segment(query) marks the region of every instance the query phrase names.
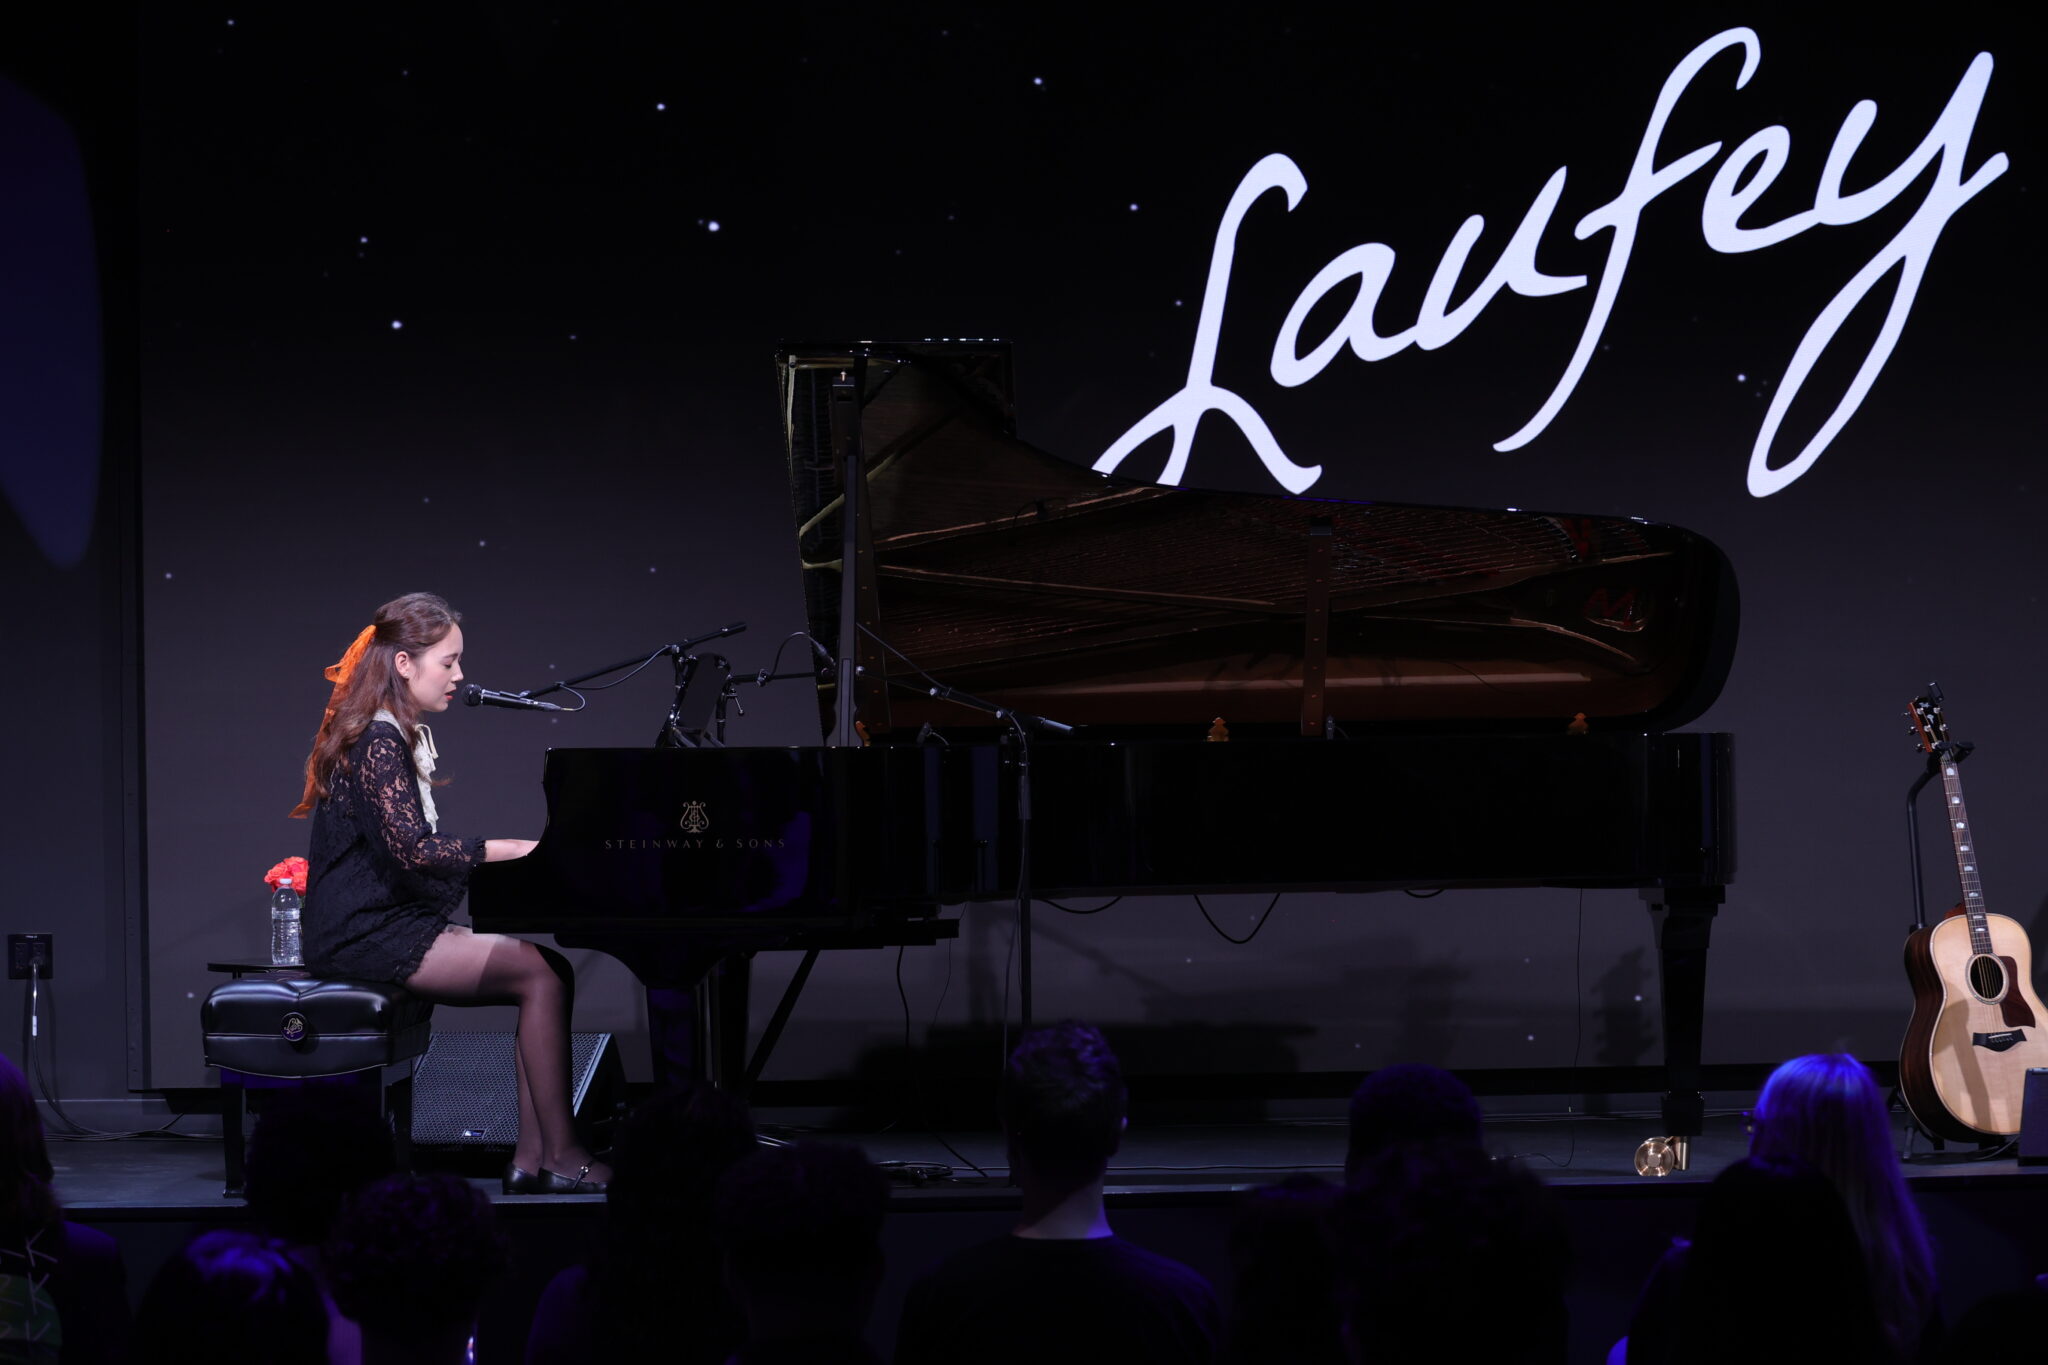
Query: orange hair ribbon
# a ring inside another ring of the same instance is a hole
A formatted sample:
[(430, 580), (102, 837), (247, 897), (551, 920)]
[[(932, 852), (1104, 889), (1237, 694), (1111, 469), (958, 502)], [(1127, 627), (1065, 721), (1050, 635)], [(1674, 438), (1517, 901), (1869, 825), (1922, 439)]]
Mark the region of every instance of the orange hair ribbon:
[(318, 795), (315, 764), (322, 742), (330, 728), (341, 700), (345, 696), (354, 670), (374, 640), (377, 628), (374, 623), (360, 632), (338, 661), (324, 670), (324, 677), (334, 684), (313, 748), (307, 760), (305, 785), (301, 801), (290, 813), (290, 818), (304, 818), (310, 813)]

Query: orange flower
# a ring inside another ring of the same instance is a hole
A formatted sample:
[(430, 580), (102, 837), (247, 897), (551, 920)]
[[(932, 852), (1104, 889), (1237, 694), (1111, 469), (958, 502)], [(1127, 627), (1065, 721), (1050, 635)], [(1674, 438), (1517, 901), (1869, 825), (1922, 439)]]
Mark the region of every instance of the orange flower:
[(283, 879), (291, 878), (295, 890), (304, 893), (309, 870), (307, 861), (304, 857), (295, 855), (277, 863), (265, 874), (264, 881), (275, 890)]

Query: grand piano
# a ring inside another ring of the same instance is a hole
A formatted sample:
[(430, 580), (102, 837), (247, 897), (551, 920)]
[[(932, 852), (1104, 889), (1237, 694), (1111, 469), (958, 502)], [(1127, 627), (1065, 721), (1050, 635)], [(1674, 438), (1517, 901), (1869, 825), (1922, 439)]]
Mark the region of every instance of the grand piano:
[(715, 994), (716, 965), (768, 947), (807, 951), (746, 1075), (756, 1076), (819, 951), (939, 940), (958, 928), (942, 906), (1015, 900), (1024, 919), (1021, 998), (1030, 1001), (1028, 914), (1034, 896), (1535, 886), (1638, 889), (1652, 910), (1662, 978), (1666, 1134), (1701, 1131), (1700, 1047), (1708, 932), (1733, 870), (1729, 735), (1681, 731), (1711, 704), (1726, 676), (1738, 622), (1732, 571), (1714, 545), (1685, 529), (1631, 519), (1195, 491), (1101, 476), (1017, 439), (1008, 347), (982, 343), (785, 345), (776, 359), (823, 746), (550, 750), (545, 764), (548, 825), (532, 856), (477, 869), (469, 900), (478, 929), (541, 933), (619, 954), (653, 988)]

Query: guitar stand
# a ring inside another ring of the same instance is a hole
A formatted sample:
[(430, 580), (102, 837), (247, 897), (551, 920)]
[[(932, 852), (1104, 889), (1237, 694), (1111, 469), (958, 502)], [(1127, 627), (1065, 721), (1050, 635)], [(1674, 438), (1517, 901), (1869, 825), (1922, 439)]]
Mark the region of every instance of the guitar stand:
[[(1926, 1164), (1958, 1165), (1998, 1159), (2010, 1153), (2017, 1144), (2018, 1138), (1983, 1137), (1973, 1147), (1951, 1151), (1944, 1140), (1930, 1133), (1912, 1117), (1908, 1109), (1907, 1151), (1900, 1157), (1902, 1162)], [(1926, 1138), (1935, 1150), (1925, 1152), (1914, 1152), (1914, 1135)]]
[(1903, 1111), (1907, 1120), (1907, 1151), (1903, 1159), (1914, 1159), (1913, 1145), (1915, 1135), (1925, 1139), (1932, 1145), (1933, 1151), (1929, 1156), (1946, 1156), (1947, 1141), (1923, 1126), (1905, 1103), (1902, 1088), (1895, 1083), (1887, 1097), (1886, 1112)]
[[(1948, 1141), (1927, 1129), (1905, 1104), (1901, 1087), (1894, 1084), (1887, 1100), (1886, 1109), (1888, 1114), (1896, 1109), (1904, 1111), (1907, 1121), (1907, 1148), (1900, 1160), (1905, 1161), (1956, 1164), (1994, 1159), (2003, 1155), (2016, 1144), (2017, 1138), (1980, 1137), (1973, 1147), (1950, 1152)], [(1923, 1153), (1913, 1151), (1916, 1136), (1927, 1141), (1933, 1150)]]
[(1918, 800), (1921, 792), (1938, 773), (1942, 762), (1952, 759), (1959, 765), (1975, 751), (1973, 742), (1946, 742), (1929, 755), (1924, 770), (1909, 787), (1906, 797), (1906, 812), (1912, 904), (1914, 916), (1908, 933), (1926, 928), (1927, 923), (1918, 818)]

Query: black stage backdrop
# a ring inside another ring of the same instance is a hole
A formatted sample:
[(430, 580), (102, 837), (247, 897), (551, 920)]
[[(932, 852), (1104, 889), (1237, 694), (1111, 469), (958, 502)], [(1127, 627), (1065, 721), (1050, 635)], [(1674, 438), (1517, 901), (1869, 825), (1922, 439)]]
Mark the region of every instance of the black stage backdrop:
[[(1120, 473), (1247, 491), (1645, 516), (1698, 530), (1729, 553), (1742, 586), (1743, 632), (1726, 693), (1697, 726), (1737, 735), (1740, 873), (1714, 935), (1706, 1056), (1747, 1063), (1823, 1048), (1887, 1056), (1909, 1006), (1897, 950), (1908, 913), (1899, 798), (1916, 769), (1901, 708), (1933, 676), (1980, 753), (1968, 769), (1994, 907), (2042, 927), (2048, 848), (2029, 834), (2041, 807), (2040, 472), (2036, 469), (2038, 52), (2004, 17), (1949, 6), (1906, 25), (1720, 10), (1506, 20), (1457, 10), (1187, 9), (1170, 21), (900, 7), (383, 7), (243, 13), (151, 6), (141, 35), (141, 564), (147, 695), (149, 1081), (202, 1083), (194, 1014), (209, 958), (254, 949), (264, 934), (263, 869), (305, 843), (289, 809), (332, 661), (381, 600), (424, 587), (464, 610), (472, 679), (517, 689), (744, 618), (736, 661), (755, 667), (801, 618), (770, 355), (778, 337), (1000, 337), (1014, 342), (1022, 434), (1049, 452), (1091, 465), (1158, 407), (1200, 429), (1181, 472), (1160, 435), (1128, 455)], [(1506, 892), (1287, 898), (1252, 945), (1222, 943), (1186, 899), (1130, 900), (1093, 919), (1041, 916), (1039, 1012), (1100, 1020), (1147, 1071), (1347, 1070), (1415, 1058), (1457, 1067), (1635, 1065), (1659, 1055), (1650, 924), (1631, 893)], [(569, 718), (466, 712), (441, 725), (447, 827), (490, 836), (538, 833), (543, 747), (646, 743), (666, 698), (646, 675)], [(906, 1034), (893, 953), (826, 961), (771, 1075), (818, 1078), (870, 1068)], [(943, 1040), (1000, 1018), (1007, 910), (973, 909), (960, 944), (902, 958), (910, 1032)], [(579, 1026), (619, 1031), (644, 1075), (638, 993), (616, 962), (580, 954)], [(812, 700), (794, 686), (749, 696), (738, 743), (817, 743)], [(1241, 933), (1265, 899), (1212, 902)], [(1936, 897), (1954, 895), (1940, 843), (1929, 840)], [(509, 1026), (502, 1016), (443, 1012), (442, 1027)], [(1470, 257), (1431, 282), (1455, 237)], [(763, 959), (763, 995), (794, 965)]]

